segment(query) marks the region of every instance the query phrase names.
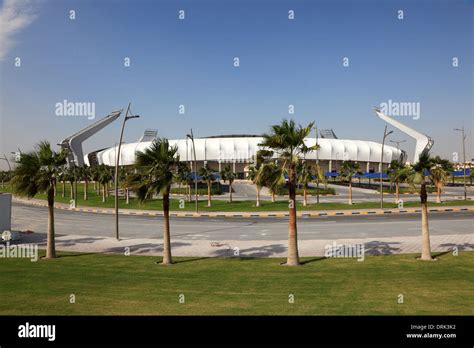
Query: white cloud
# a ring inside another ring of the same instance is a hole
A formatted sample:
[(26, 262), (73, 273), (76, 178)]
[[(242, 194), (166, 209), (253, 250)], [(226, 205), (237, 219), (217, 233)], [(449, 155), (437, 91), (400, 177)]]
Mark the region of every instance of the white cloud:
[(36, 18), (38, 13), (39, 1), (35, 0), (5, 0), (0, 10), (0, 60), (4, 59), (15, 44), (15, 35), (31, 24)]

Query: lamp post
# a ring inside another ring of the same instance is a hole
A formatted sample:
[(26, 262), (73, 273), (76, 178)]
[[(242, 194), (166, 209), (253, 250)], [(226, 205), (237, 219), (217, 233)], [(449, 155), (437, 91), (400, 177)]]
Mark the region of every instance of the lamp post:
[(387, 126), (385, 126), (383, 139), (382, 144), (381, 154), (380, 165), (379, 172), (380, 170), (380, 200), (381, 198), (380, 205), (382, 210), (383, 208), (383, 180), (382, 175), (383, 161), (384, 149), (384, 145), (386, 137), (392, 133), (394, 132), (392, 131), (391, 131), (387, 133)]
[(314, 128), (315, 130), (315, 135), (316, 153), (316, 168), (317, 174), (316, 172), (317, 186), (317, 204), (321, 203), (320, 202), (319, 191), (319, 152), (317, 146), (318, 148), (318, 131), (317, 126), (316, 124)]
[(195, 191), (195, 210), (197, 214), (198, 212), (198, 194), (197, 175), (197, 167), (196, 152), (194, 138), (192, 128), (190, 131), (190, 134), (187, 134), (187, 138), (188, 138), (192, 141), (194, 157), (194, 173)]
[(114, 184), (115, 188), (115, 221), (116, 239), (119, 240), (119, 227), (118, 196), (118, 176), (120, 156), (121, 147), (123, 136), (126, 121), (130, 119), (141, 117), (138, 115), (128, 115), (130, 110), (131, 103), (129, 103), (126, 112), (122, 125), (121, 130), (118, 146), (116, 157), (115, 168)]
[[(188, 181), (188, 184), (186, 190), (187, 201), (190, 202), (191, 202), (191, 185)], [(188, 137), (186, 137), (186, 164), (189, 165), (188, 148)], [(192, 165), (191, 166), (192, 168)]]
[(460, 128), (453, 129), (462, 133), (462, 137), (463, 155), (463, 172), (464, 190), (464, 200), (467, 200), (467, 196), (466, 177), (466, 162), (465, 145), (465, 141), (466, 137), (464, 129), (464, 127)]

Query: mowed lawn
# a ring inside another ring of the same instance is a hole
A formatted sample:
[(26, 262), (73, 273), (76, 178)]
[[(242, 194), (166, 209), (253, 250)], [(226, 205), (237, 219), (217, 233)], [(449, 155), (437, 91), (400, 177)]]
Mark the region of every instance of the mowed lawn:
[[(474, 252), (461, 252), (458, 257), (449, 253), (440, 255), (437, 262), (423, 262), (415, 259), (416, 255), (399, 255), (369, 256), (362, 262), (351, 259), (304, 258), (304, 266), (291, 268), (278, 265), (284, 259), (195, 258), (176, 258), (177, 263), (171, 266), (157, 265), (158, 257), (93, 254), (60, 253), (60, 259), (32, 261), (25, 259), (0, 259), (0, 297), (0, 315), (247, 315), (422, 315), (474, 315)], [(179, 304), (179, 295), (184, 294), (185, 303)], [(294, 295), (295, 303), (288, 303), (290, 293)], [(75, 295), (75, 304), (69, 302), (71, 293)], [(398, 304), (399, 295), (403, 295), (404, 304)]]

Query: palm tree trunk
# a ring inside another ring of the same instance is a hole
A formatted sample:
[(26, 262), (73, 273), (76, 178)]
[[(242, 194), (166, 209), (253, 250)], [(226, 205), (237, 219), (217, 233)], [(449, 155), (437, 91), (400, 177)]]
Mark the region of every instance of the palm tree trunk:
[(63, 179), (62, 184), (62, 198), (66, 197), (65, 196), (65, 182)]
[(208, 183), (208, 205), (206, 206), (211, 207), (211, 185), (212, 184)]
[(395, 182), (396, 192), (396, 203), (398, 203), (400, 199), (399, 196), (399, 182), (397, 178)]
[(256, 185), (256, 207), (259, 207), (260, 205), (260, 189), (258, 185)]
[(54, 206), (54, 192), (52, 187), (50, 186), (47, 193), (48, 201), (48, 218), (47, 239), (47, 243), (46, 258), (56, 258), (55, 245), (55, 239)]
[(303, 192), (303, 206), (306, 206), (307, 204), (307, 190), (306, 185), (304, 185)]
[(129, 202), (129, 189), (127, 188), (125, 189), (126, 197), (126, 203), (128, 206)]
[(70, 198), (73, 199), (74, 199), (74, 193), (73, 186), (73, 182), (70, 182)]
[(106, 190), (106, 186), (105, 184), (101, 185), (103, 186), (102, 193), (102, 201), (103, 203), (106, 202), (106, 192), (105, 194)]
[(352, 180), (350, 176), (349, 179), (349, 205), (352, 205), (353, 204), (352, 199)]
[(230, 203), (232, 203), (232, 181), (230, 181), (229, 184), (230, 198)]
[(299, 265), (299, 259), (297, 239), (297, 227), (296, 204), (296, 188), (295, 190), (296, 181), (295, 164), (291, 163), (289, 167), (289, 178), (288, 182), (289, 190), (290, 205), (289, 210), (289, 232), (288, 249), (287, 266), (295, 266)]
[(437, 203), (441, 203), (441, 189), (438, 185), (437, 190), (437, 197), (436, 201)]
[(107, 180), (106, 187), (106, 194), (105, 192), (107, 198), (108, 196), (109, 198), (109, 183)]
[(163, 259), (162, 264), (167, 265), (172, 264), (171, 247), (170, 240), (170, 232), (169, 209), (170, 204), (169, 197), (169, 187), (167, 192), (163, 193), (163, 213), (164, 219), (163, 242)]
[(88, 180), (85, 180), (84, 183), (84, 200), (87, 201), (88, 199)]
[(275, 201), (275, 191), (272, 191), (271, 194), (272, 203), (276, 202)]
[(428, 215), (427, 198), (426, 187), (426, 183), (423, 181), (421, 185), (420, 198), (421, 202), (422, 214), (422, 249), (421, 260), (432, 260), (431, 254), (430, 239), (429, 232)]

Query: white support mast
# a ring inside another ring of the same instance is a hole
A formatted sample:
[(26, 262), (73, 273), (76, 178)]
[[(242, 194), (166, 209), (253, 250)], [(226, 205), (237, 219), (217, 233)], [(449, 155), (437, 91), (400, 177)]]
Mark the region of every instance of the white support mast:
[(415, 152), (414, 157), (413, 163), (418, 162), (420, 154), (427, 153), (431, 149), (433, 145), (433, 141), (430, 137), (419, 132), (403, 124), (384, 114), (378, 109), (374, 107), (374, 111), (378, 117), (416, 140)]

